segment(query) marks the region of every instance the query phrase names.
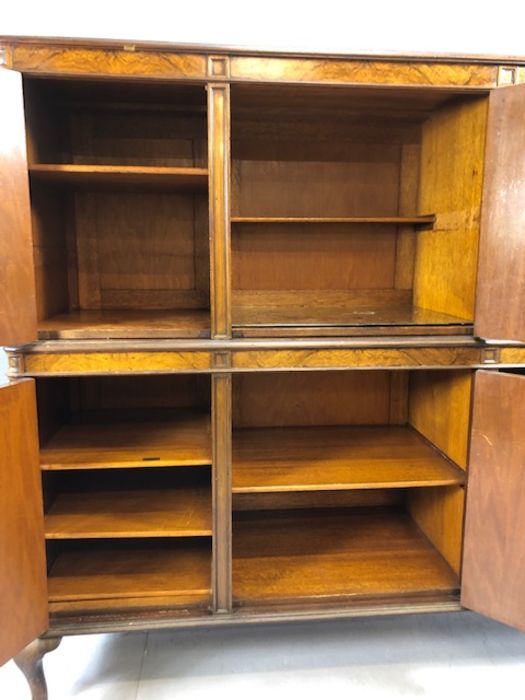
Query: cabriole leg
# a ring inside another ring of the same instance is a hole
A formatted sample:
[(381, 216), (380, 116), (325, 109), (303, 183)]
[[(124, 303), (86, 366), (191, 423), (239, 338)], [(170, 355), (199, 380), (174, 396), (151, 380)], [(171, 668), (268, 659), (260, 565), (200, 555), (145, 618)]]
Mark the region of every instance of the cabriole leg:
[(32, 695), (32, 700), (47, 700), (48, 697), (47, 688), (43, 666), (43, 657), (48, 653), (56, 649), (61, 641), (61, 637), (54, 638), (37, 638), (22, 650), (14, 659), (15, 663), (22, 672), (29, 684)]

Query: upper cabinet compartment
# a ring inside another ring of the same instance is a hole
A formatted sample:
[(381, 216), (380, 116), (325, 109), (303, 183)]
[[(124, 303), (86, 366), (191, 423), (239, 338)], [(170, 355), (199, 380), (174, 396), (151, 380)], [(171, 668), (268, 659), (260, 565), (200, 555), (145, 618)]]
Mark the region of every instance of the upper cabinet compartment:
[(298, 335), (470, 334), (473, 325), (487, 102), (487, 97), (442, 90), (235, 86), (232, 91), (232, 249), (234, 334), (246, 336)]
[(73, 338), (210, 337), (209, 310), (208, 186), (206, 93), (203, 86), (136, 83), (27, 79), (25, 83), (26, 120), (32, 208), (39, 339)]

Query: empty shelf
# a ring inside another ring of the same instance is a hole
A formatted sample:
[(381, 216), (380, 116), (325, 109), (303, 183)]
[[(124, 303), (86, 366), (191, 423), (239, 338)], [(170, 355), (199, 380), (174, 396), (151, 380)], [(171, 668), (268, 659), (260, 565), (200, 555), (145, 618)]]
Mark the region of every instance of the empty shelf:
[(45, 517), (45, 534), (47, 539), (111, 538), (130, 537), (181, 537), (212, 536), (211, 491), (208, 486), (184, 487), (159, 490), (148, 489), (128, 491), (121, 491), (62, 493), (55, 500)]
[(208, 170), (204, 168), (184, 167), (166, 167), (115, 165), (76, 164), (35, 164), (30, 167), (31, 178), (46, 182), (79, 187), (125, 187), (179, 189), (208, 189)]
[(419, 594), (456, 594), (459, 585), (457, 576), (405, 512), (395, 508), (358, 509), (350, 510), (246, 513), (236, 515), (233, 534), (233, 593), (236, 606), (304, 601), (325, 603), (377, 596), (396, 596)]
[(48, 585), (50, 608), (52, 612), (60, 611), (61, 606), (71, 610), (72, 606), (85, 611), (124, 608), (142, 608), (164, 606), (206, 606), (211, 600), (211, 552), (208, 542), (199, 539), (190, 542), (177, 541), (174, 545), (127, 547), (109, 546), (101, 548), (76, 548), (63, 550), (55, 560), (48, 575)]
[(420, 226), (425, 228), (432, 227), (436, 220), (436, 216), (432, 214), (428, 215), (412, 216), (397, 216), (361, 217), (357, 216), (351, 217), (257, 217), (235, 216), (231, 216), (231, 223), (236, 224), (298, 224), (320, 224), (324, 223), (329, 224), (387, 224)]
[(114, 413), (81, 414), (77, 422), (64, 425), (41, 447), (40, 454), (41, 466), (44, 470), (134, 467), (188, 466), (211, 465), (211, 433), (209, 412), (191, 410), (144, 412), (142, 419), (125, 420)]
[(38, 337), (43, 340), (64, 339), (119, 339), (164, 338), (210, 338), (210, 316), (207, 310), (191, 309), (189, 310), (143, 310), (139, 311), (127, 310), (76, 311), (62, 314), (40, 321), (38, 325)]
[(234, 431), (233, 452), (233, 493), (241, 493), (423, 487), (464, 484), (464, 473), (446, 459), (408, 426), (379, 426), (368, 427), (352, 426), (346, 427), (272, 428), (242, 429)]
[(298, 304), (289, 306), (235, 306), (233, 310), (233, 325), (237, 335), (250, 337), (280, 335), (366, 335), (400, 335), (471, 334), (473, 330), (472, 321), (408, 305), (377, 305), (341, 308), (302, 306)]

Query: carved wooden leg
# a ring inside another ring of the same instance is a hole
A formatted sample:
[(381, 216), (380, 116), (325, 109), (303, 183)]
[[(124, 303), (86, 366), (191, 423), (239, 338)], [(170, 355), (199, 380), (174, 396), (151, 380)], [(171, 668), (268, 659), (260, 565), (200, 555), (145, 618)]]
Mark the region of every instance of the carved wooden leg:
[(61, 637), (54, 638), (37, 638), (22, 650), (14, 659), (15, 662), (24, 675), (29, 684), (32, 695), (32, 700), (47, 700), (48, 696), (46, 683), (43, 666), (43, 658), (47, 653), (52, 651), (57, 648), (61, 641)]

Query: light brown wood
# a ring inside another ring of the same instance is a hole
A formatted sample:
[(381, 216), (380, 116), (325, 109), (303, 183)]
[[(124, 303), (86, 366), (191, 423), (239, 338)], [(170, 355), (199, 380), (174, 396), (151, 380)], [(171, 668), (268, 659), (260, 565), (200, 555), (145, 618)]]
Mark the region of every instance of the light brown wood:
[(525, 495), (525, 435), (524, 430), (525, 376), (511, 373), (481, 371), (476, 374), (474, 397), (465, 529), (461, 601), (464, 606), (499, 621), (525, 631), (525, 561), (523, 555), (523, 534), (525, 530), (525, 510), (523, 506)]
[(97, 188), (114, 187), (134, 188), (143, 190), (149, 188), (174, 190), (181, 189), (208, 189), (208, 171), (204, 168), (196, 168), (120, 165), (78, 164), (40, 164), (32, 164), (29, 170), (32, 178), (38, 181), (75, 187)]
[(209, 351), (136, 352), (101, 352), (72, 353), (67, 350), (61, 353), (32, 354), (25, 359), (24, 364), (28, 376), (50, 375), (111, 374), (128, 374), (136, 371), (165, 374), (175, 371), (190, 372), (205, 372), (211, 369), (211, 359)]
[(36, 307), (33, 253), (31, 247), (31, 231), (29, 189), (27, 178), (27, 165), (22, 84), (22, 79), (19, 74), (0, 68), (0, 101), (2, 105), (2, 136), (0, 144), (0, 292), (2, 299), (0, 306), (0, 345), (19, 345), (36, 340)]
[(525, 251), (523, 233), (523, 205), (525, 174), (525, 165), (521, 156), (525, 143), (525, 129), (523, 123), (523, 113), (525, 102), (525, 87), (521, 85), (498, 89), (490, 95), (487, 131), (486, 162), (483, 199), (475, 327), (476, 334), (485, 338), (525, 341), (525, 305), (518, 300), (523, 299), (525, 274)]
[(435, 86), (449, 87), (447, 86), (492, 87), (496, 85), (497, 71), (494, 66), (466, 65), (454, 62), (437, 64), (430, 62), (389, 62), (385, 60), (347, 61), (329, 58), (305, 60), (302, 58), (241, 56), (233, 56), (230, 62), (231, 77), (235, 79), (293, 83), (310, 82), (349, 84)]
[(172, 80), (181, 79), (203, 79), (206, 75), (206, 59), (205, 55), (163, 52), (129, 51), (122, 48), (108, 52), (100, 49), (77, 48), (71, 47), (66, 48), (50, 47), (44, 49), (36, 46), (19, 45), (13, 48), (11, 57), (12, 67), (21, 72), (32, 74), (80, 76), (85, 75), (97, 76), (142, 77), (154, 77)]
[(189, 599), (193, 607), (206, 606), (211, 600), (211, 555), (209, 544), (199, 539), (154, 546), (120, 547), (109, 544), (96, 549), (76, 548), (67, 549), (59, 555), (51, 567), (49, 574), (49, 598), (51, 606), (66, 602), (77, 603), (77, 608), (88, 610), (110, 609), (120, 605), (138, 608), (156, 607), (156, 598), (169, 599), (172, 606), (187, 605)]
[(186, 409), (176, 412), (166, 411), (165, 416), (157, 412), (149, 421), (147, 412), (143, 413), (142, 419), (125, 421), (121, 411), (115, 415), (115, 409), (105, 414), (97, 413), (91, 420), (89, 414), (84, 416), (84, 421), (62, 426), (40, 449), (40, 466), (45, 470), (122, 468), (126, 467), (210, 465), (212, 456), (210, 418), (205, 412)]
[(326, 427), (243, 429), (235, 431), (233, 446), (233, 493), (390, 488), (425, 487), (464, 483), (463, 473), (445, 459), (408, 427), (394, 426), (393, 427)]
[(41, 483), (38, 465), (38, 446), (36, 408), (34, 382), (30, 380), (22, 380), (10, 384), (0, 383), (0, 496), (0, 589), (2, 593), (0, 600), (0, 615), (2, 622), (0, 633), (0, 666), (46, 630), (48, 623), (44, 538)]
[(423, 125), (419, 199), (419, 212), (435, 212), (436, 220), (433, 229), (418, 233), (414, 285), (414, 305), (438, 312), (447, 313), (469, 320), (474, 319), (474, 312), (482, 187), (484, 168), (485, 134), (487, 122), (487, 98), (477, 98), (470, 101), (450, 105), (441, 109)]
[(463, 538), (463, 528), (465, 492), (461, 486), (448, 486), (443, 488), (416, 490), (410, 492), (408, 500), (408, 507), (411, 515), (419, 527), (432, 543), (455, 572), (459, 575), (461, 565)]
[(230, 90), (228, 85), (209, 83), (208, 88), (208, 135), (210, 177), (209, 200), (211, 276), (212, 304), (211, 308), (212, 328), (212, 337), (217, 338), (231, 338), (231, 263), (230, 226)]
[(409, 423), (460, 467), (466, 470), (470, 420), (470, 407), (472, 383), (472, 372), (467, 370), (450, 372), (412, 372), (411, 377), (409, 399)]
[(39, 321), (38, 328), (38, 337), (43, 340), (65, 339), (154, 338), (176, 337), (181, 338), (210, 338), (210, 319), (208, 311), (197, 309), (131, 310), (127, 309), (111, 310), (73, 311)]
[(309, 604), (371, 596), (445, 592), (454, 593), (460, 585), (455, 574), (405, 513), (397, 509), (358, 509), (353, 510), (289, 513), (276, 511), (272, 514), (237, 514), (234, 525), (233, 583), (234, 601), (237, 605), (290, 601)]
[(123, 490), (62, 493), (56, 498), (45, 516), (45, 534), (47, 540), (60, 539), (175, 537), (199, 537), (212, 535), (211, 490), (205, 486), (190, 486), (186, 485), (158, 490), (147, 488), (140, 490), (127, 491), (125, 481), (122, 485)]

